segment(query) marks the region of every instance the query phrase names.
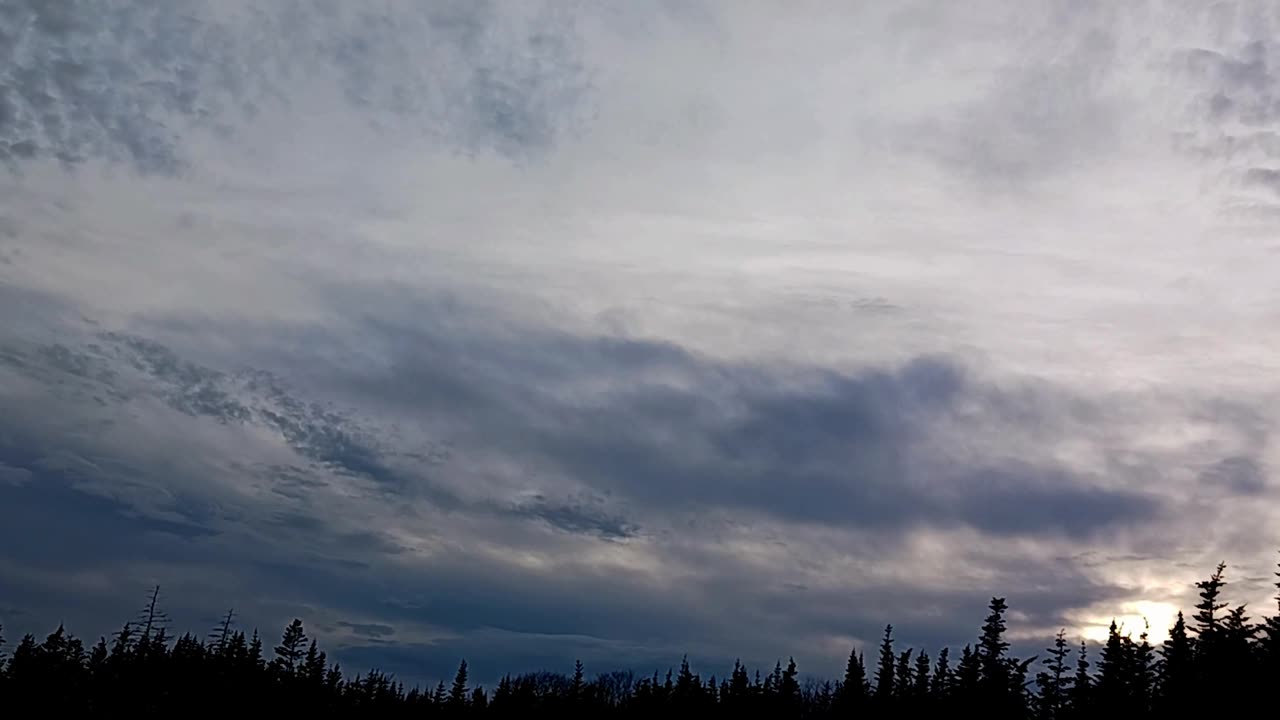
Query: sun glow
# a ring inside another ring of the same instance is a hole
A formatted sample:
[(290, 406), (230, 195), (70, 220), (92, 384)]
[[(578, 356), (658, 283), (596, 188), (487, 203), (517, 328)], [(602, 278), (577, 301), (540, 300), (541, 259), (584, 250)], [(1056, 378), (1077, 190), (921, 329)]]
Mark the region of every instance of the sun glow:
[(1090, 615), (1080, 629), (1080, 634), (1089, 641), (1105, 642), (1108, 636), (1110, 623), (1114, 619), (1122, 635), (1130, 635), (1136, 641), (1145, 630), (1151, 644), (1158, 644), (1167, 639), (1169, 630), (1176, 619), (1178, 608), (1172, 604), (1164, 602), (1141, 600), (1122, 604), (1120, 613), (1104, 616)]

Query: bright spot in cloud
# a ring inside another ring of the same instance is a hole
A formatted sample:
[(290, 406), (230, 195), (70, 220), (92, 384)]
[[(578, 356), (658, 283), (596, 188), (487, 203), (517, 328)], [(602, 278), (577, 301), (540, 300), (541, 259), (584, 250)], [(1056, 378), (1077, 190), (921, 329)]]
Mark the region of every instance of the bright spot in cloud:
[(1101, 643), (1107, 640), (1110, 624), (1113, 617), (1122, 635), (1131, 635), (1136, 641), (1145, 629), (1152, 644), (1157, 645), (1167, 639), (1169, 630), (1175, 622), (1179, 608), (1175, 605), (1165, 602), (1141, 600), (1123, 604), (1118, 614), (1103, 616), (1091, 616), (1080, 630), (1079, 634), (1088, 640)]

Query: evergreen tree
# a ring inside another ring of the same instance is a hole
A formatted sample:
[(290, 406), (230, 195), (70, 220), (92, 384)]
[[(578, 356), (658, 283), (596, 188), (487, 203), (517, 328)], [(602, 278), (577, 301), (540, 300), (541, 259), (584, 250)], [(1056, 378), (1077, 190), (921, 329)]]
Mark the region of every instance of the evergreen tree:
[(855, 712), (865, 706), (867, 695), (867, 681), (865, 668), (861, 654), (855, 649), (850, 652), (843, 680), (837, 694), (836, 705), (843, 713), (848, 714)]
[(1253, 640), (1259, 628), (1251, 623), (1246, 613), (1246, 605), (1242, 604), (1231, 609), (1222, 623), (1220, 641), (1214, 669), (1220, 687), (1231, 687), (1236, 691), (1224, 693), (1222, 708), (1224, 712), (1238, 716), (1249, 713), (1252, 703), (1245, 696), (1244, 689), (1253, 687), (1257, 681), (1255, 674), (1257, 662)]
[(798, 680), (798, 671), (794, 658), (789, 658), (788, 665), (782, 673), (778, 687), (779, 705), (786, 711), (794, 712), (798, 709), (800, 701), (800, 688)]
[(1199, 593), (1200, 600), (1195, 607), (1196, 611), (1192, 618), (1197, 624), (1190, 629), (1199, 638), (1198, 647), (1201, 653), (1210, 653), (1220, 626), (1221, 617), (1217, 614), (1228, 605), (1219, 599), (1226, 583), (1224, 579), (1226, 563), (1220, 563), (1209, 579), (1195, 583)]
[(233, 609), (229, 609), (219, 624), (210, 634), (208, 639), (213, 650), (219, 654), (224, 653), (229, 642), (232, 636), (232, 625), (235, 614)]
[(316, 686), (323, 686), (326, 667), (326, 654), (318, 649), (316, 642), (313, 638), (302, 663), (301, 670), (302, 677), (309, 683)]
[(701, 691), (701, 680), (692, 671), (688, 661), (687, 654), (682, 659), (681, 666), (672, 689), (671, 694), (677, 705), (685, 707), (695, 707)]
[[(977, 645), (965, 645), (953, 672), (947, 648), (939, 650), (935, 664), (921, 649), (894, 649), (892, 626), (886, 626), (872, 693), (863, 656), (854, 650), (849, 656), (841, 683), (810, 679), (801, 684), (794, 659), (751, 682), (748, 669), (738, 660), (724, 681), (713, 675), (704, 682), (684, 657), (679, 668), (635, 682), (629, 673), (602, 675), (588, 683), (581, 661), (575, 662), (572, 675), (546, 672), (504, 677), (492, 694), (481, 687), (468, 687), (468, 665), (462, 660), (451, 691), (442, 680), (433, 692), (411, 689), (379, 669), (347, 679), (295, 620), (287, 627), (269, 668), (262, 663), (262, 640), (231, 627), (231, 612), (202, 640), (188, 632), (171, 639), (158, 606), (158, 590), (151, 590), (145, 612), (88, 649), (62, 625), (39, 641), (28, 633), (0, 666), (0, 713), (37, 708), (42, 715), (188, 715), (195, 706), (211, 712), (295, 712), (304, 716), (487, 716), (615, 717), (764, 715), (807, 719), (826, 718), (927, 717), (935, 713), (992, 720), (1103, 720), (1124, 718), (1249, 716), (1264, 711), (1271, 699), (1273, 618), (1251, 621), (1245, 605), (1229, 606), (1222, 597), (1222, 565), (1212, 577), (1201, 583), (1194, 630), (1180, 612), (1157, 652), (1145, 631), (1136, 639), (1113, 621), (1092, 674), (1086, 644), (1081, 641), (1072, 676), (1070, 652), (1064, 630), (1056, 633), (1044, 661), (1012, 659), (1005, 636), (1005, 602), (994, 597)], [(1027, 692), (1027, 671), (1036, 661), (1035, 696)]]
[(1002, 638), (1007, 627), (1004, 616), (1008, 606), (1003, 598), (993, 597), (989, 605), (989, 614), (984, 622), (977, 650), (982, 682), (991, 688), (1003, 691), (1007, 686), (1007, 666), (1005, 662), (1005, 654), (1010, 644)]
[(106, 672), (107, 664), (109, 653), (105, 638), (100, 638), (93, 648), (90, 652), (88, 660), (88, 669), (92, 675), (98, 675)]
[(465, 658), (460, 663), (447, 699), (448, 706), (454, 708), (460, 708), (466, 704), (467, 698), (468, 667)]
[(1078, 652), (1076, 662), (1076, 671), (1072, 681), (1069, 696), (1070, 718), (1085, 718), (1091, 716), (1093, 705), (1093, 685), (1086, 644), (1082, 639)]
[(1128, 713), (1131, 709), (1128, 705), (1129, 685), (1129, 663), (1127, 638), (1121, 636), (1116, 621), (1112, 620), (1108, 632), (1108, 638), (1102, 650), (1098, 664), (1097, 699), (1100, 707), (1114, 714)]
[(307, 639), (301, 619), (295, 618), (285, 629), (283, 633), (281, 643), (274, 648), (275, 658), (273, 665), (280, 674), (291, 676), (295, 674), (304, 655), (304, 647)]
[(1063, 717), (1071, 684), (1067, 661), (1071, 651), (1067, 643), (1065, 629), (1061, 629), (1055, 637), (1053, 646), (1047, 650), (1047, 656), (1042, 662), (1046, 668), (1037, 674), (1036, 681), (1039, 692), (1038, 717), (1044, 720), (1058, 720)]
[(895, 670), (894, 696), (900, 699), (910, 698), (914, 693), (914, 681), (912, 671), (912, 662), (913, 649), (909, 648), (899, 653)]
[(1132, 682), (1132, 692), (1135, 709), (1138, 713), (1143, 714), (1149, 713), (1154, 705), (1154, 697), (1157, 685), (1155, 652), (1149, 641), (1149, 628), (1144, 627), (1138, 643), (1134, 648), (1133, 657)]
[(245, 665), (248, 670), (257, 670), (264, 667), (263, 648), (262, 642), (257, 630), (255, 629), (248, 647), (248, 651), (245, 660)]
[(940, 701), (945, 701), (952, 693), (953, 679), (950, 664), (948, 647), (943, 647), (939, 652), (933, 673), (932, 690), (932, 695)]
[(981, 680), (981, 670), (978, 655), (973, 650), (971, 646), (966, 644), (962, 650), (961, 657), (956, 673), (956, 689), (963, 698), (971, 700), (976, 696)]
[(893, 647), (892, 632), (893, 628), (891, 624), (886, 626), (880, 648), (879, 662), (877, 667), (875, 697), (881, 704), (886, 703), (892, 698), (895, 687), (895, 657)]
[(147, 603), (139, 613), (137, 623), (141, 631), (141, 636), (145, 641), (149, 641), (155, 633), (164, 628), (169, 621), (168, 616), (159, 608), (158, 601), (161, 586), (156, 585), (148, 597)]
[[(1259, 649), (1261, 664), (1259, 671), (1265, 676), (1280, 677), (1280, 570), (1273, 574), (1277, 579), (1274, 585), (1277, 591), (1275, 598), (1276, 604), (1276, 613), (1264, 619), (1260, 632)], [(1280, 568), (1280, 562), (1276, 567)]]
[(570, 697), (576, 703), (582, 703), (585, 685), (584, 678), (584, 666), (579, 658), (575, 663), (574, 673), (570, 690)]
[(997, 717), (1004, 718), (1016, 715), (1013, 706), (1021, 692), (1013, 692), (1014, 679), (1009, 660), (1006, 655), (1010, 644), (1003, 639), (1006, 628), (1005, 613), (1008, 608), (1004, 598), (993, 597), (989, 605), (989, 613), (983, 624), (976, 653), (980, 674), (979, 687), (981, 702)]
[(1195, 683), (1194, 652), (1191, 640), (1188, 635), (1183, 613), (1179, 610), (1174, 624), (1169, 632), (1169, 636), (1162, 645), (1160, 652), (1161, 657), (1158, 668), (1158, 685), (1159, 689), (1157, 705), (1162, 712), (1169, 713), (1187, 709), (1189, 694)]
[(722, 697), (727, 699), (736, 707), (744, 707), (751, 693), (750, 682), (746, 668), (741, 664), (740, 660), (735, 660), (734, 668), (730, 677), (727, 694), (722, 694)]
[(918, 706), (923, 704), (930, 696), (931, 687), (930, 668), (930, 656), (922, 650), (917, 654), (914, 675), (914, 685), (912, 694), (916, 701)]

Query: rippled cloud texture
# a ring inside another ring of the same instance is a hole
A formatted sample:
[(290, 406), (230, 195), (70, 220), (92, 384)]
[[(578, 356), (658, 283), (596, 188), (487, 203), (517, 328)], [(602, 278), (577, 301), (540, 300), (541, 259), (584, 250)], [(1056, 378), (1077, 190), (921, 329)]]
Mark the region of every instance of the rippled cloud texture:
[(376, 664), (412, 680), (445, 676), (465, 652), (482, 680), (508, 670), (629, 665), (644, 672), (679, 659), (771, 664), (780, 655), (825, 674), (892, 620), (902, 641), (931, 647), (967, 641), (992, 593), (1009, 596), (1014, 634), (1029, 643), (1064, 627), (1085, 635), (1117, 613), (1187, 601), (1188, 585), (1223, 558), (1241, 565), (1234, 587), (1242, 599), (1263, 599), (1278, 515), (1273, 477), (1280, 305), (1273, 282), (1280, 198), (1280, 14), (1271, 2), (1145, 2), (648, 3), (0, 0), (0, 616), (11, 630), (43, 630), (62, 619), (86, 636), (110, 631), (156, 582), (181, 626), (201, 629), (231, 605), (247, 623), (272, 629), (299, 615), (349, 668)]

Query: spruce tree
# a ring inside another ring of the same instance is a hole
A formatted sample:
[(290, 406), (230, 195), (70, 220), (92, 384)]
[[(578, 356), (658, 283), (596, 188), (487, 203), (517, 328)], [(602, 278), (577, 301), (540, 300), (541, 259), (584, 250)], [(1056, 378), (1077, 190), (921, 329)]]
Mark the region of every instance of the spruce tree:
[(224, 653), (231, 639), (232, 631), (232, 626), (235, 616), (234, 609), (229, 609), (223, 617), (221, 621), (215, 629), (211, 631), (208, 638), (210, 645), (219, 656)]
[(932, 695), (940, 701), (944, 701), (950, 696), (954, 680), (950, 666), (949, 653), (949, 647), (943, 647), (940, 651), (933, 671), (932, 690)]
[(914, 687), (914, 682), (912, 670), (912, 662), (913, 649), (909, 648), (899, 653), (895, 670), (894, 697), (901, 699), (907, 699), (913, 695)]
[(866, 673), (864, 664), (861, 656), (855, 648), (850, 653), (845, 672), (836, 700), (836, 707), (843, 711), (851, 713), (863, 707), (867, 696)]
[(1083, 718), (1090, 717), (1093, 709), (1093, 684), (1085, 641), (1081, 640), (1076, 660), (1076, 669), (1070, 692), (1070, 718)]
[(916, 701), (918, 706), (923, 704), (929, 698), (931, 686), (930, 666), (930, 656), (922, 650), (917, 654), (914, 675), (914, 685), (912, 694)]
[(959, 694), (968, 699), (972, 699), (977, 692), (981, 681), (981, 668), (977, 653), (975, 653), (970, 645), (966, 644), (962, 650), (960, 662), (957, 667), (955, 687)]
[(878, 665), (875, 678), (876, 682), (875, 695), (876, 699), (882, 704), (889, 702), (893, 695), (895, 687), (895, 658), (893, 647), (892, 632), (893, 628), (891, 624), (886, 625), (881, 645)]
[(1008, 608), (1004, 598), (993, 597), (989, 605), (989, 613), (983, 624), (976, 654), (980, 672), (979, 688), (981, 701), (992, 713), (1002, 718), (1013, 714), (1012, 706), (1016, 700), (1012, 687), (1013, 677), (1006, 653), (1010, 645), (1004, 638), (1006, 623), (1004, 615)]
[(245, 659), (245, 664), (248, 670), (256, 670), (260, 669), (264, 666), (263, 649), (263, 645), (257, 629), (255, 629), (248, 647), (247, 655)]
[(1143, 714), (1150, 712), (1153, 706), (1157, 682), (1156, 675), (1156, 660), (1154, 650), (1149, 641), (1149, 627), (1144, 627), (1138, 643), (1133, 649), (1132, 690), (1133, 701), (1137, 712)]
[[(1280, 677), (1280, 570), (1273, 574), (1277, 579), (1274, 584), (1277, 591), (1275, 598), (1276, 604), (1276, 614), (1265, 618), (1260, 629), (1259, 652), (1261, 663), (1260, 672), (1266, 676), (1275, 677)], [(1280, 569), (1280, 563), (1276, 566)]]
[(1102, 649), (1097, 666), (1096, 699), (1098, 711), (1105, 715), (1118, 716), (1127, 716), (1136, 712), (1135, 702), (1136, 666), (1132, 641), (1128, 636), (1122, 635), (1116, 622), (1112, 620), (1108, 632), (1108, 638)]
[(989, 605), (989, 614), (983, 624), (980, 638), (977, 648), (977, 655), (984, 683), (994, 688), (1007, 688), (1006, 676), (1007, 667), (1004, 662), (1009, 643), (1003, 639), (1006, 623), (1004, 615), (1008, 607), (1003, 598), (993, 597)]
[(801, 700), (797, 666), (793, 658), (789, 658), (788, 665), (782, 673), (778, 688), (780, 706), (786, 711), (792, 713), (797, 711)]
[(1257, 658), (1253, 640), (1259, 628), (1251, 623), (1246, 613), (1246, 605), (1242, 604), (1231, 609), (1222, 623), (1219, 651), (1217, 655), (1216, 675), (1219, 679), (1219, 686), (1234, 688), (1234, 692), (1225, 693), (1223, 711), (1240, 715), (1248, 712), (1249, 701), (1245, 697), (1248, 689), (1252, 688), (1258, 680), (1256, 673)]
[(274, 648), (275, 658), (273, 665), (279, 674), (290, 676), (294, 675), (297, 671), (305, 653), (304, 649), (307, 638), (301, 619), (295, 618), (285, 629), (282, 635), (281, 643)]
[(1186, 709), (1188, 696), (1195, 684), (1194, 651), (1191, 640), (1188, 634), (1183, 614), (1180, 610), (1166, 640), (1159, 651), (1161, 656), (1158, 668), (1158, 709), (1165, 713), (1171, 713)]
[(326, 656), (324, 652), (318, 650), (317, 642), (313, 639), (303, 659), (301, 667), (301, 675), (310, 685), (318, 687), (323, 685), (326, 666)]
[[(751, 692), (750, 681), (746, 668), (741, 664), (740, 660), (735, 660), (735, 665), (729, 680), (727, 698), (736, 706), (745, 706)], [(723, 693), (722, 698), (726, 697)]]
[(453, 708), (460, 708), (466, 704), (467, 696), (468, 669), (466, 660), (464, 658), (460, 663), (447, 699), (447, 705)]
[(1200, 601), (1196, 604), (1193, 619), (1196, 624), (1190, 629), (1198, 638), (1197, 646), (1200, 653), (1205, 654), (1211, 653), (1221, 624), (1221, 619), (1218, 613), (1228, 605), (1219, 599), (1226, 583), (1224, 579), (1225, 563), (1220, 563), (1209, 579), (1197, 582), (1196, 586), (1199, 590)]
[(1037, 674), (1036, 683), (1039, 691), (1038, 716), (1044, 720), (1059, 720), (1063, 717), (1071, 682), (1067, 661), (1071, 651), (1067, 643), (1064, 629), (1060, 629), (1055, 637), (1053, 646), (1047, 650), (1047, 657), (1041, 662), (1046, 668)]

